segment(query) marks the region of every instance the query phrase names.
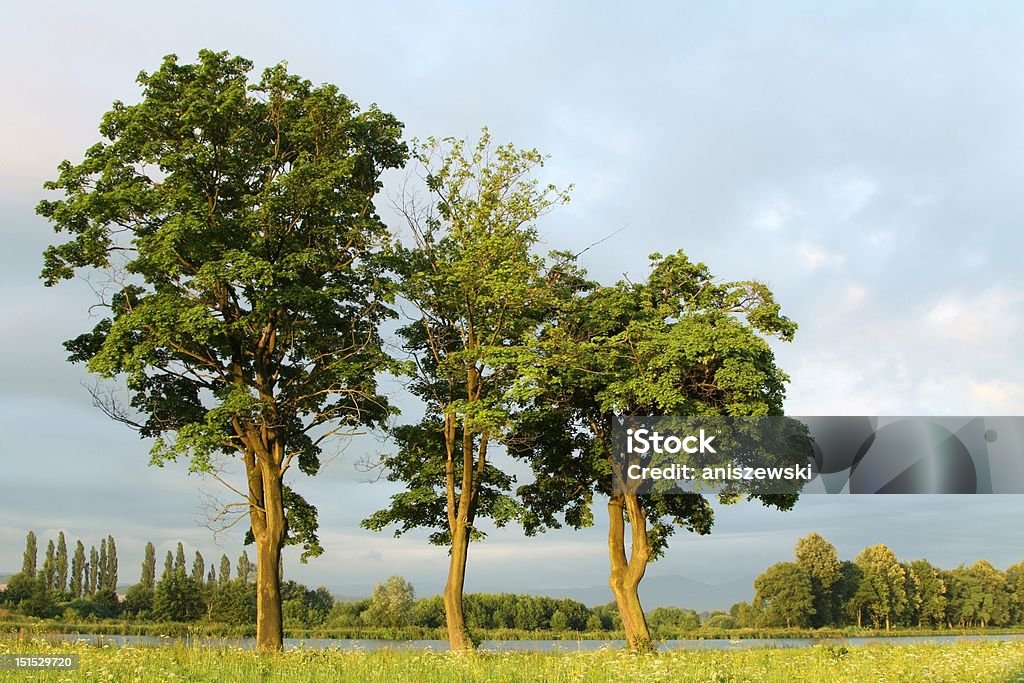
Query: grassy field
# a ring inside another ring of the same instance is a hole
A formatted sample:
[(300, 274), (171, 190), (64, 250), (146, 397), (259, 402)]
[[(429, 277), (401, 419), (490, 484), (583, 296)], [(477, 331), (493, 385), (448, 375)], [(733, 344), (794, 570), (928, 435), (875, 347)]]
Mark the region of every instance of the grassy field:
[(0, 681), (235, 681), (306, 681), (450, 683), (476, 681), (513, 682), (517, 681), (574, 682), (739, 681), (788, 683), (792, 681), (921, 681), (1010, 683), (1024, 681), (1024, 642), (961, 643), (941, 645), (835, 647), (830, 645), (803, 648), (732, 651), (675, 651), (637, 657), (622, 651), (561, 654), (518, 653), (459, 656), (429, 652), (297, 650), (277, 655), (259, 655), (250, 651), (183, 647), (95, 647), (82, 644), (49, 643), (39, 639), (23, 642), (5, 639), (0, 640), (0, 653), (37, 654), (80, 654), (81, 670), (74, 672), (0, 672)]

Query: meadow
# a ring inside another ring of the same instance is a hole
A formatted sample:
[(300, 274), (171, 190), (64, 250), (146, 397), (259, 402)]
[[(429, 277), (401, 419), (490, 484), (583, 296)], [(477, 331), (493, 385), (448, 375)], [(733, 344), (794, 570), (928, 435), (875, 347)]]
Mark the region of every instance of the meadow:
[(361, 683), (372, 681), (432, 683), (545, 681), (550, 683), (639, 681), (763, 682), (822, 681), (921, 681), (1010, 683), (1024, 681), (1024, 641), (910, 645), (843, 646), (824, 644), (813, 647), (782, 649), (769, 648), (738, 651), (668, 651), (650, 655), (636, 655), (616, 649), (585, 653), (480, 653), (469, 656), (430, 652), (377, 651), (373, 652), (296, 649), (276, 655), (263, 655), (241, 649), (192, 647), (181, 645), (158, 647), (122, 647), (53, 642), (38, 638), (29, 640), (0, 639), (0, 654), (79, 654), (81, 663), (79, 671), (20, 672), (0, 671), (0, 681), (233, 681), (335, 681)]

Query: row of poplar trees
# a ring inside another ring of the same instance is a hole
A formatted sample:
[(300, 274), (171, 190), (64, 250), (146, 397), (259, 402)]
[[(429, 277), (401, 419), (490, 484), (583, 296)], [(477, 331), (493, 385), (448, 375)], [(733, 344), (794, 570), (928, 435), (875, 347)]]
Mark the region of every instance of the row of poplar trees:
[[(765, 286), (755, 281), (722, 282), (680, 251), (651, 257), (649, 276), (607, 284), (590, 279), (577, 260), (606, 230), (602, 226), (577, 249), (542, 255), (538, 219), (569, 199), (569, 189), (539, 182), (544, 157), (536, 151), (492, 144), (485, 129), (476, 143), (452, 139), (403, 142), (401, 122), (373, 105), (364, 111), (332, 85), (315, 86), (277, 64), (253, 80), (250, 60), (204, 50), (192, 65), (169, 55), (156, 71), (138, 76), (142, 96), (135, 105), (116, 102), (100, 123), (101, 138), (78, 163), (64, 161), (37, 211), (69, 239), (46, 249), (42, 276), (48, 287), (86, 270), (107, 312), (91, 331), (65, 343), (71, 360), (128, 387), (127, 406), (97, 389), (93, 398), (106, 413), (152, 441), (151, 462), (188, 459), (190, 471), (209, 473), (240, 498), (216, 518), (243, 513), (257, 552), (257, 648), (270, 652), (282, 647), (280, 556), (285, 544), (301, 544), (303, 561), (321, 553), (315, 509), (296, 488), (294, 471), (316, 475), (324, 442), (367, 427), (386, 429), (397, 448), (379, 464), (406, 489), (364, 522), (370, 529), (432, 528), (431, 541), (447, 548), (451, 564), (442, 596), (451, 648), (472, 650), (462, 600), (471, 544), (483, 538), (486, 518), (497, 526), (517, 521), (530, 535), (552, 527), (592, 525), (596, 501), (606, 507), (611, 585), (631, 647), (650, 648), (651, 639), (637, 590), (648, 563), (664, 551), (673, 528), (708, 533), (714, 518), (702, 495), (644, 496), (611, 491), (610, 430), (613, 415), (781, 415), (786, 376), (776, 365), (767, 338), (791, 339), (796, 329)], [(383, 172), (404, 167), (408, 181), (394, 203), (404, 227), (392, 235), (374, 207)], [(401, 378), (424, 407), (419, 419), (400, 421), (377, 382), (384, 374)], [(518, 458), (535, 472), (533, 481), (517, 487), (502, 458)], [(398, 354), (387, 353), (381, 327), (398, 317)], [(788, 509), (794, 496), (760, 496), (763, 503)], [(232, 481), (233, 462), (244, 474)]]
[(27, 535), (20, 576), (41, 581), (44, 589), (49, 593), (74, 599), (90, 596), (103, 592), (115, 593), (118, 580), (118, 564), (116, 544), (112, 535), (102, 539), (98, 551), (96, 546), (91, 546), (87, 555), (84, 544), (76, 540), (74, 552), (70, 557), (64, 531), (59, 532), (56, 544), (49, 539), (41, 567), (38, 563), (38, 541), (35, 533), (31, 531)]

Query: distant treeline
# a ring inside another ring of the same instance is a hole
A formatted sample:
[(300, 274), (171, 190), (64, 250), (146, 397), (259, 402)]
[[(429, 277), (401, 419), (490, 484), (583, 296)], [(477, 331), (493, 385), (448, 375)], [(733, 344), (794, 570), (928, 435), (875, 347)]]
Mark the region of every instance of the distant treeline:
[(739, 603), (729, 611), (738, 627), (782, 626), (833, 627), (870, 625), (888, 629), (892, 626), (961, 628), (1024, 625), (1024, 560), (1002, 572), (985, 560), (950, 570), (936, 568), (926, 560), (902, 561), (885, 545), (870, 546), (861, 551), (853, 561), (839, 561), (835, 547), (817, 534), (813, 533), (797, 542), (794, 562), (779, 563), (770, 567), (755, 580), (756, 593), (753, 604)]
[[(795, 545), (795, 561), (773, 565), (756, 578), (754, 603), (741, 602), (724, 611), (702, 613), (679, 607), (657, 607), (646, 614), (654, 635), (667, 638), (699, 628), (718, 629), (885, 627), (959, 628), (1024, 625), (1024, 561), (1002, 572), (984, 560), (950, 570), (935, 568), (926, 559), (901, 563), (885, 545), (867, 547), (852, 561), (840, 561), (835, 548), (818, 534), (810, 534)], [(116, 618), (142, 622), (171, 622), (250, 626), (256, 619), (255, 567), (244, 550), (234, 565), (225, 554), (215, 567), (197, 551), (189, 567), (180, 541), (175, 554), (168, 551), (158, 580), (155, 545), (147, 543), (138, 583), (118, 597), (116, 543), (110, 535), (87, 554), (80, 540), (69, 564), (64, 534), (48, 544), (41, 569), (37, 567), (37, 539), (33, 532), (28, 533), (22, 571), (10, 578), (0, 602), (27, 616), (56, 619), (69, 623)], [(394, 576), (376, 585), (370, 598), (339, 601), (324, 587), (312, 589), (293, 581), (282, 582), (284, 624), (289, 629), (397, 629), (406, 628), (439, 629), (446, 625), (441, 595), (416, 599), (413, 586), (402, 577)], [(570, 599), (505, 593), (465, 595), (466, 624), (472, 629), (567, 632), (620, 632), (623, 626), (615, 602), (592, 608)]]

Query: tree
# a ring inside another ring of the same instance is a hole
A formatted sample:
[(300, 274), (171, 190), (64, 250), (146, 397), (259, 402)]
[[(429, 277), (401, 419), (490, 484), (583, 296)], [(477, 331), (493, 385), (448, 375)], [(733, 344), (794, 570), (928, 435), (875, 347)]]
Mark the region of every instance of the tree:
[(56, 591), (56, 574), (57, 572), (54, 541), (50, 540), (45, 554), (43, 567), (44, 583), (46, 590), (52, 592)]
[(100, 567), (100, 556), (94, 545), (90, 547), (88, 570), (88, 595), (92, 596), (96, 593), (98, 585), (98, 574)]
[(101, 544), (98, 558), (97, 591), (102, 591), (107, 589), (109, 585), (109, 581), (108, 572), (109, 568), (107, 539), (103, 538)]
[(118, 567), (117, 552), (115, 542), (113, 536), (108, 536), (107, 541), (106, 585), (105, 589), (116, 594), (118, 578)]
[(815, 612), (812, 585), (810, 576), (806, 570), (796, 564), (786, 562), (773, 565), (755, 579), (754, 585), (755, 589), (754, 607), (763, 613), (766, 625), (807, 626)]
[(155, 547), (152, 542), (147, 542), (144, 553), (144, 559), (142, 565), (140, 581), (140, 585), (151, 590), (155, 588), (156, 554)]
[(199, 585), (202, 586), (205, 578), (205, 563), (201, 553), (197, 550), (193, 561), (191, 578)]
[(173, 568), (174, 572), (185, 573), (185, 555), (182, 541), (177, 543)]
[(1016, 625), (1024, 625), (1024, 561), (1009, 566), (1005, 573), (1006, 581), (1006, 587), (1008, 598), (1008, 605), (1010, 613), (1010, 623)]
[[(246, 553), (244, 549), (238, 560), (237, 569), (237, 578), (243, 583), (248, 583), (252, 577), (253, 566)], [(227, 566), (227, 574), (230, 575), (230, 563)], [(222, 563), (222, 569), (224, 566)]]
[(84, 593), (83, 588), (83, 579), (85, 571), (87, 565), (84, 546), (80, 540), (76, 540), (76, 546), (71, 565), (71, 584), (69, 590), (73, 599), (77, 599), (82, 597)]
[(899, 563), (893, 552), (884, 545), (879, 544), (864, 549), (854, 560), (863, 571), (860, 594), (866, 598), (863, 603), (877, 625), (884, 622), (886, 630), (890, 629), (892, 621), (905, 610), (907, 603), (907, 596), (905, 584), (905, 570)]
[(373, 590), (368, 608), (359, 616), (366, 625), (390, 627), (399, 627), (409, 625), (412, 619), (412, 610), (415, 596), (413, 587), (402, 576), (391, 576), (383, 583), (376, 583)]
[(168, 550), (165, 557), (164, 567), (161, 579), (162, 580), (166, 578), (173, 573), (174, 569), (174, 560), (171, 551)]
[(567, 194), (553, 186), (542, 186), (532, 176), (544, 160), (538, 152), (518, 150), (511, 145), (492, 146), (486, 129), (470, 151), (465, 140), (431, 138), (415, 148), (414, 157), (423, 170), (433, 206), (423, 211), (411, 200), (403, 207), (415, 245), (395, 245), (394, 267), (401, 277), (400, 295), (415, 312), (399, 333), (411, 360), (404, 366), (412, 393), (426, 404), (422, 421), (393, 429), (397, 452), (382, 459), (389, 481), (404, 481), (408, 489), (392, 497), (390, 507), (369, 517), (363, 525), (375, 530), (398, 524), (397, 535), (419, 526), (435, 529), (430, 542), (449, 547), (449, 571), (443, 594), (450, 647), (456, 652), (474, 648), (465, 623), (463, 596), (470, 542), (485, 538), (478, 520), (489, 517), (499, 527), (516, 517), (517, 505), (507, 493), (513, 478), (494, 465), (494, 447), (503, 442), (520, 401), (524, 365), (531, 361), (528, 349), (530, 333), (544, 320), (550, 295), (543, 275), (542, 260), (532, 252), (539, 242), (536, 220), (554, 205), (567, 202)]
[(183, 571), (176, 570), (171, 572), (157, 583), (153, 596), (152, 609), (153, 617), (158, 620), (183, 622), (194, 621), (202, 614), (203, 608), (200, 587)]
[(1010, 615), (1010, 603), (1006, 588), (1006, 577), (988, 561), (978, 560), (968, 570), (975, 580), (978, 587), (979, 598), (976, 609), (976, 618), (983, 628), (989, 625), (1000, 626), (1008, 623)]
[(55, 559), (55, 588), (58, 593), (63, 594), (68, 590), (69, 558), (65, 536), (62, 530), (59, 534)]
[(944, 622), (947, 602), (946, 587), (938, 571), (926, 560), (917, 560), (910, 563), (910, 573), (913, 578), (916, 589), (916, 607), (913, 617), (913, 625), (936, 627)]
[[(187, 456), (190, 471), (209, 473), (240, 498), (214, 519), (227, 525), (234, 511), (246, 516), (257, 552), (258, 650), (281, 649), (280, 556), (284, 543), (302, 544), (304, 560), (322, 552), (316, 534), (316, 509), (284, 480), (293, 465), (308, 475), (317, 473), (322, 442), (361, 427), (382, 424), (391, 411), (376, 389), (376, 371), (391, 364), (379, 345), (378, 324), (388, 316), (389, 284), (380, 271), (375, 248), (388, 234), (373, 206), (383, 170), (403, 165), (406, 155), (399, 121), (373, 106), (363, 113), (333, 85), (318, 86), (289, 73), (283, 63), (265, 70), (258, 82), (250, 83), (251, 61), (203, 50), (197, 64), (182, 64), (171, 54), (154, 73), (140, 73), (141, 101), (133, 106), (117, 102), (101, 121), (102, 141), (88, 149), (81, 164), (61, 163), (59, 177), (45, 187), (63, 192), (64, 199), (41, 202), (37, 211), (73, 239), (47, 249), (42, 277), (50, 286), (84, 268), (105, 278), (107, 315), (91, 331), (66, 344), (72, 358), (103, 378), (123, 378), (130, 394), (130, 409), (99, 397), (106, 412), (154, 441), (150, 459), (155, 465)], [(238, 459), (244, 468), (244, 483), (232, 484), (223, 475), (229, 459)]]
[[(655, 492), (642, 494), (613, 490), (613, 421), (628, 416), (781, 416), (787, 376), (777, 367), (766, 336), (791, 340), (797, 326), (782, 314), (770, 290), (758, 281), (716, 282), (705, 264), (692, 262), (682, 251), (668, 256), (651, 254), (651, 272), (645, 282), (622, 281), (610, 287), (588, 281), (565, 254), (548, 272), (548, 280), (557, 283), (559, 307), (545, 322), (536, 361), (537, 385), (534, 410), (524, 411), (510, 450), (533, 468), (535, 481), (518, 489), (527, 510), (524, 522), (528, 534), (564, 524), (577, 528), (592, 524), (591, 505), (597, 495), (607, 497), (610, 584), (618, 606), (629, 646), (642, 651), (654, 647), (639, 596), (639, 586), (649, 563), (663, 554), (676, 527), (707, 535), (713, 526), (713, 510), (703, 495)], [(733, 503), (744, 495), (780, 509), (790, 509), (796, 500), (793, 494), (768, 494), (740, 486), (723, 491), (719, 500)]]
[(37, 539), (34, 531), (29, 531), (26, 537), (26, 547), (23, 556), (23, 563), (21, 573), (24, 577), (35, 578), (37, 571), (37, 557), (38, 553), (37, 546)]
[(141, 583), (132, 586), (126, 591), (123, 606), (124, 613), (131, 616), (140, 617), (148, 616), (152, 609), (155, 592), (154, 588), (147, 586)]
[[(230, 581), (231, 569), (231, 564), (229, 559), (225, 554), (221, 556), (220, 565), (219, 581), (220, 585), (225, 585)], [(241, 578), (241, 564), (239, 567), (239, 575)]]
[(840, 578), (841, 567), (835, 547), (815, 532), (798, 540), (795, 549), (796, 564), (804, 570), (810, 578), (812, 591), (814, 598), (814, 614), (811, 620), (812, 625), (820, 627), (834, 624), (835, 620), (833, 613), (834, 587)]

